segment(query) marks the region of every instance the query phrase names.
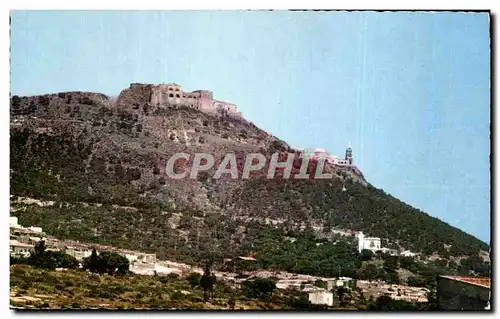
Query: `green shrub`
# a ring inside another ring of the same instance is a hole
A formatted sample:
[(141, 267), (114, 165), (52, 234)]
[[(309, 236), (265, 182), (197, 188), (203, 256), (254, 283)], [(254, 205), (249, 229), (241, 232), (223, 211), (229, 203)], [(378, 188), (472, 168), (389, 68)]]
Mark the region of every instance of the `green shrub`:
[(196, 272), (193, 272), (189, 274), (186, 279), (188, 279), (187, 280), (191, 286), (193, 288), (199, 285), (200, 284), (201, 274), (200, 274)]
[(243, 293), (247, 296), (251, 298), (257, 298), (268, 299), (276, 288), (275, 281), (265, 278), (257, 278), (253, 280), (247, 280), (243, 282)]
[(91, 256), (84, 259), (83, 263), (84, 269), (88, 269), (92, 272), (96, 272), (101, 274), (116, 275), (124, 275), (129, 273), (129, 262), (127, 258), (115, 252), (102, 252), (98, 256), (94, 248)]
[(166, 275), (167, 278), (176, 280), (179, 279), (180, 276), (178, 275), (180, 274), (174, 273), (173, 272)]
[(185, 299), (185, 295), (182, 293), (178, 291), (175, 291), (170, 297), (171, 300), (176, 300), (176, 301), (180, 300), (184, 300)]

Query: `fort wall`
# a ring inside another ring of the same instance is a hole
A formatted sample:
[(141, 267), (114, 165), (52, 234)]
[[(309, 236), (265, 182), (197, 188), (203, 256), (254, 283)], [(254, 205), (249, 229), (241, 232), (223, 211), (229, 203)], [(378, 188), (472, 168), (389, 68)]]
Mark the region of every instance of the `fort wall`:
[(128, 89), (122, 91), (118, 99), (119, 105), (125, 105), (130, 104), (133, 99), (136, 103), (148, 103), (153, 107), (183, 106), (190, 107), (208, 113), (216, 115), (221, 115), (242, 116), (235, 104), (223, 101), (213, 99), (213, 92), (208, 90), (196, 90), (191, 92), (183, 91), (180, 85), (174, 83), (153, 85), (151, 84), (144, 84), (132, 83)]

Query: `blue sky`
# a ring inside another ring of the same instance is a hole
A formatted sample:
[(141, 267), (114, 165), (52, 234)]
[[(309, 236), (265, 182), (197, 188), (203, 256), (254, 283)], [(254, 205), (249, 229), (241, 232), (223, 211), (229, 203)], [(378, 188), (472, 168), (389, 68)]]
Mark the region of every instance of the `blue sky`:
[(16, 11), (12, 13), (11, 36), (11, 94), (26, 95), (79, 90), (117, 95), (132, 82), (159, 83), (177, 82), (187, 90), (212, 89), (216, 98), (235, 103), (249, 120), (295, 147), (321, 147), (333, 154), (343, 155), (348, 142), (352, 144), (356, 163), (371, 183), (410, 204), (488, 242), (490, 237), (490, 192), (489, 131), (490, 93), (489, 16), (481, 13), (417, 13), (245, 11), (110, 12), (86, 11), (26, 12)]

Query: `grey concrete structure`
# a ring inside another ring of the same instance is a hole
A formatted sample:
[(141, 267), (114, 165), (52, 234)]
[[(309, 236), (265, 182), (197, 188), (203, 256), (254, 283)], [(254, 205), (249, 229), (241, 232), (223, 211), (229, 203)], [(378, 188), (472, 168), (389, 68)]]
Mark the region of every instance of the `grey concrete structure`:
[(439, 308), (443, 310), (483, 310), (488, 306), (490, 298), (490, 280), (487, 278), (459, 277), (437, 276), (437, 295)]

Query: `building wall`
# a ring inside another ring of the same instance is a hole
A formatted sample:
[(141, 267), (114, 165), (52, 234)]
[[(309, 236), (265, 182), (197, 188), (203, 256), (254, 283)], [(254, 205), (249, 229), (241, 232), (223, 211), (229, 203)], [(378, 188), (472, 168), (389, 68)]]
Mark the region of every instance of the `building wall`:
[(337, 159), (335, 164), (342, 166), (345, 166), (350, 165), (349, 161), (347, 160), (341, 159)]
[(326, 151), (326, 150), (319, 148), (315, 148), (317, 149), (306, 149), (301, 152), (305, 158), (310, 158), (318, 160), (320, 157), (324, 158), (326, 162), (332, 164), (340, 166), (350, 166), (351, 164), (350, 160), (345, 159), (337, 158), (339, 157), (333, 155), (329, 155)]
[(92, 252), (92, 250), (88, 249), (80, 249), (71, 247), (64, 249), (64, 252), (71, 256), (72, 256), (78, 260), (78, 261), (82, 261), (83, 259), (88, 257), (91, 256)]
[(380, 250), (382, 249), (381, 244), (381, 239), (376, 237), (365, 237), (363, 233), (360, 233), (356, 236), (358, 236), (358, 251), (360, 252), (364, 249), (370, 250), (376, 252), (374, 251)]
[(155, 271), (155, 264), (136, 263), (129, 265), (129, 270), (134, 273), (142, 275), (154, 275)]
[(237, 110), (236, 105), (227, 102), (216, 100), (214, 100), (213, 103), (213, 107), (218, 110), (222, 111), (226, 111), (231, 113), (233, 112), (237, 112)]
[(486, 287), (481, 286), (460, 281), (449, 278), (438, 276), (437, 279), (437, 295), (439, 308), (445, 310), (452, 310), (483, 309), (487, 306), (490, 296), (490, 289)]
[(215, 110), (213, 104), (213, 95), (211, 91), (204, 90), (200, 90), (195, 92), (199, 95), (199, 109), (202, 111), (214, 112)]
[(161, 84), (152, 86), (151, 92), (151, 96), (150, 100), (153, 105), (159, 105), (168, 104), (175, 105), (183, 103), (183, 93), (179, 85), (173, 84)]
[(30, 253), (34, 251), (34, 249), (33, 247), (15, 246), (10, 246), (10, 255), (12, 256), (16, 256), (29, 257)]
[(380, 238), (364, 238), (363, 246), (364, 248), (362, 249), (375, 250), (379, 250), (381, 247), (381, 242)]
[(400, 253), (402, 254), (399, 255), (407, 257), (412, 257), (416, 256), (416, 253), (414, 253), (410, 251), (407, 250)]
[(241, 114), (237, 109), (236, 105), (224, 101), (214, 100), (212, 91), (206, 90), (198, 90), (191, 92), (184, 92), (178, 84), (160, 84), (151, 86), (151, 93), (150, 102), (153, 106), (176, 105), (181, 105), (194, 108), (204, 112), (216, 114), (226, 112), (227, 114), (240, 116)]
[(41, 227), (36, 227), (32, 226), (28, 228), (33, 232), (38, 233), (42, 233), (43, 231)]
[(309, 300), (312, 304), (325, 305), (332, 306), (333, 304), (333, 293), (329, 292), (311, 292), (313, 293), (309, 293)]
[(19, 227), (20, 225), (18, 223), (18, 218), (13, 216), (11, 216), (10, 218), (9, 216), (9, 221), (10, 227)]
[(144, 263), (155, 263), (156, 261), (156, 254), (144, 254), (139, 256), (138, 260)]

